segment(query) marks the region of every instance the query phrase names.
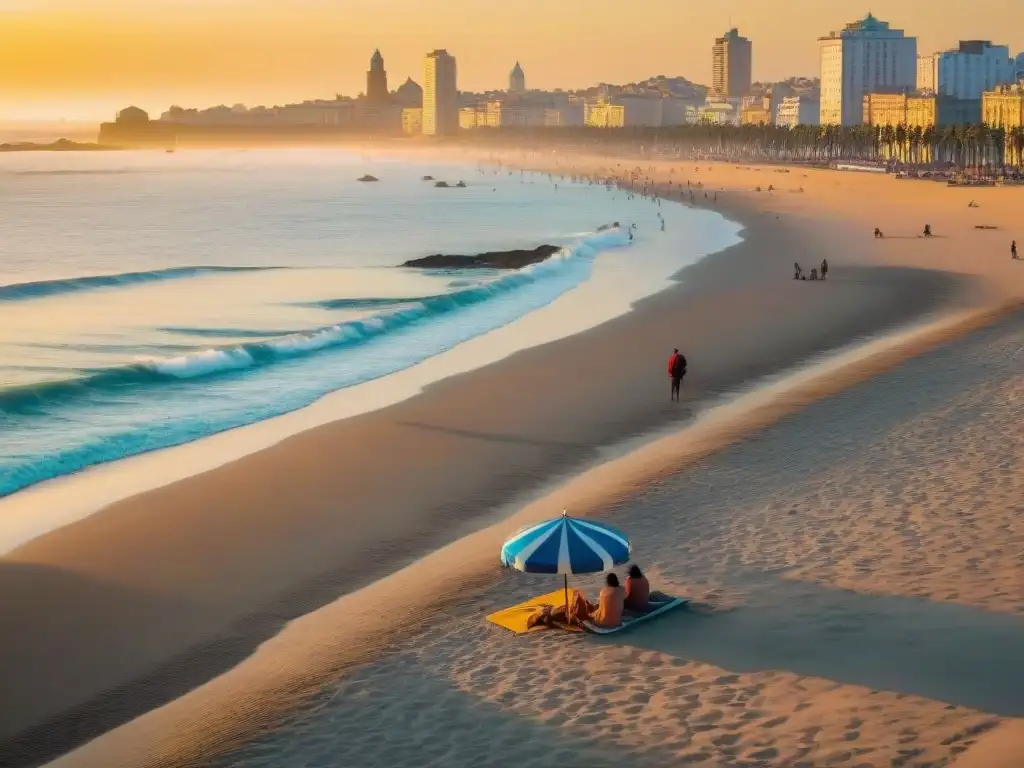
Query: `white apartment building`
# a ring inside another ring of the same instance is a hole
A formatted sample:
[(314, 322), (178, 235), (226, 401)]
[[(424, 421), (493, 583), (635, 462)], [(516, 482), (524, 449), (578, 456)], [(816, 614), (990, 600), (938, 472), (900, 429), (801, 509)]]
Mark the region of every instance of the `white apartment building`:
[(917, 40), (913, 37), (906, 37), (903, 30), (891, 29), (889, 24), (869, 14), (864, 19), (846, 25), (844, 29), (819, 40), (821, 55), (821, 124), (854, 125), (862, 121), (864, 94), (880, 90), (915, 89), (917, 81)]
[(804, 96), (783, 97), (777, 106), (775, 114), (776, 125), (794, 127), (800, 125), (819, 125), (820, 101), (816, 99), (812, 100)]
[(918, 60), (917, 89), (960, 99), (979, 100), (983, 92), (993, 90), (997, 85), (1016, 83), (1016, 64), (1010, 55), (1008, 46), (993, 46), (990, 41), (960, 41), (958, 49), (950, 50), (922, 56)]
[(444, 49), (432, 51), (425, 57), (424, 70), (422, 127), (424, 135), (439, 136), (448, 136), (456, 134), (459, 128), (459, 103), (458, 98), (456, 60)]
[(709, 97), (708, 101), (697, 109), (697, 122), (702, 123), (724, 125), (740, 125), (741, 108), (741, 99), (714, 99)]

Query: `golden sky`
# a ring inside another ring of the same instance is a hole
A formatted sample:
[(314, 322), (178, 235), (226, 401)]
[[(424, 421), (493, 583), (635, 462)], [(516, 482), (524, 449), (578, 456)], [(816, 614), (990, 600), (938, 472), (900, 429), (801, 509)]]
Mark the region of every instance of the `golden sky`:
[(0, 119), (40, 118), (105, 119), (130, 102), (157, 113), (172, 103), (201, 106), (217, 103), (276, 103), (360, 92), (372, 50), (378, 46), (384, 55), (392, 89), (409, 76), (421, 81), (422, 54), (442, 46), (458, 58), (460, 88), (471, 90), (504, 87), (514, 61), (521, 60), (530, 88), (581, 87), (600, 82), (623, 82), (657, 74), (684, 75), (699, 82), (709, 83), (711, 42), (732, 24), (754, 41), (754, 79), (776, 79), (796, 74), (816, 76), (818, 68), (816, 38), (870, 11), (918, 38), (920, 53), (953, 46), (961, 38), (979, 38), (1010, 45), (1013, 54), (1024, 50), (1024, 0), (865, 0), (861, 3), (839, 0), (88, 0), (0, 0)]

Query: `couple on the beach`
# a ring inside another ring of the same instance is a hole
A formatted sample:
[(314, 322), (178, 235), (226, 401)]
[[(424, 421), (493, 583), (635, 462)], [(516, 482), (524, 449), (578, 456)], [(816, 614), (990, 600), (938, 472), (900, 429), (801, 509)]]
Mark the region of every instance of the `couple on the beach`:
[(628, 571), (624, 589), (620, 584), (616, 573), (609, 573), (606, 577), (606, 585), (601, 589), (597, 604), (588, 602), (582, 591), (575, 590), (568, 611), (569, 624), (579, 624), (586, 621), (600, 628), (609, 629), (617, 627), (622, 623), (623, 613), (628, 610), (637, 613), (647, 613), (655, 607), (651, 602), (668, 599), (658, 593), (652, 593), (649, 582), (637, 565), (631, 565)]

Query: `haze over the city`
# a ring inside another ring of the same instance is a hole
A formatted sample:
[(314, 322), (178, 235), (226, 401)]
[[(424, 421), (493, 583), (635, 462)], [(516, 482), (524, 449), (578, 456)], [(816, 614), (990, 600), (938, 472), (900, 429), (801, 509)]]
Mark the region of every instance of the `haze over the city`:
[(504, 86), (511, 64), (522, 61), (532, 88), (579, 88), (599, 82), (628, 82), (656, 74), (683, 75), (702, 84), (711, 81), (709, 48), (714, 37), (734, 25), (754, 41), (754, 77), (762, 81), (818, 73), (817, 38), (870, 11), (917, 36), (921, 52), (954, 46), (959, 39), (996, 39), (1016, 51), (1024, 50), (1024, 4), (1014, 0), (980, 0), (971, 14), (944, 14), (933, 0), (874, 0), (860, 5), (843, 0), (728, 0), (705, 4), (682, 0), (586, 0), (494, 2), (490, 0), (382, 0), (364, 1), (293, 0), (287, 4), (265, 0), (90, 0), (0, 0), (0, 120), (109, 119), (115, 110), (131, 102), (157, 113), (169, 104), (282, 103), (296, 99), (358, 94), (364, 88), (366, 63), (374, 47), (383, 50), (392, 83), (421, 78), (423, 53), (444, 46), (459, 58), (459, 88), (480, 91)]

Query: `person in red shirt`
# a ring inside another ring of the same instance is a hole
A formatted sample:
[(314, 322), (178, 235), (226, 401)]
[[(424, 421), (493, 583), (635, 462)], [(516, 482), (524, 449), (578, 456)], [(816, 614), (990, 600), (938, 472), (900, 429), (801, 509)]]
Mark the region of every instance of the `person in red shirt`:
[(668, 373), (671, 380), (671, 399), (678, 402), (682, 380), (686, 373), (687, 363), (685, 356), (680, 353), (678, 349), (674, 349), (668, 361)]

